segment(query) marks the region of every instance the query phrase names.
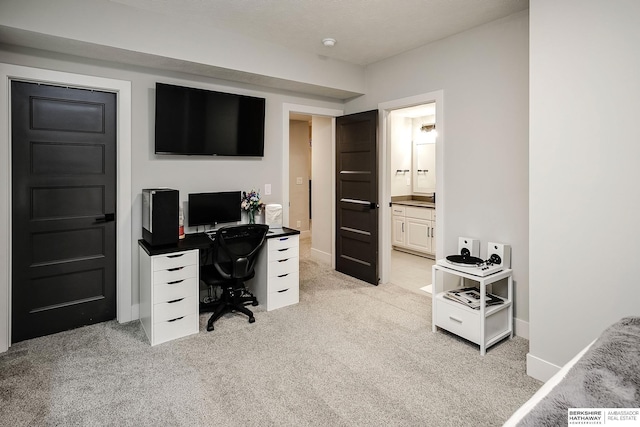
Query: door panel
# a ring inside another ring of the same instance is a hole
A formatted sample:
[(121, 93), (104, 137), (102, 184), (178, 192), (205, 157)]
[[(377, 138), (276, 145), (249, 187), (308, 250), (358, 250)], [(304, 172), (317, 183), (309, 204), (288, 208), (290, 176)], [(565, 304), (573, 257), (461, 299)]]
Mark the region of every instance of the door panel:
[(378, 214), (377, 125), (378, 111), (370, 111), (339, 117), (336, 120), (336, 270), (376, 285), (379, 279), (378, 268)]
[(116, 186), (116, 95), (111, 93), (66, 88), (13, 81), (11, 86), (12, 118), (12, 343), (114, 318), (116, 311), (115, 286), (115, 221), (103, 221), (104, 214), (115, 213)]

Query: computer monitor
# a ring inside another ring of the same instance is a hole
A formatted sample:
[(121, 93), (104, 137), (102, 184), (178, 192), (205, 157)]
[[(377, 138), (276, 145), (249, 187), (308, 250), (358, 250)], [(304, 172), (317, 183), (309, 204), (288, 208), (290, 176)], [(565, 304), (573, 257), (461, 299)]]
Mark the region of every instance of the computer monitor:
[(193, 226), (208, 225), (215, 226), (216, 224), (241, 221), (241, 191), (230, 191), (228, 192), (194, 193), (188, 195), (188, 225)]

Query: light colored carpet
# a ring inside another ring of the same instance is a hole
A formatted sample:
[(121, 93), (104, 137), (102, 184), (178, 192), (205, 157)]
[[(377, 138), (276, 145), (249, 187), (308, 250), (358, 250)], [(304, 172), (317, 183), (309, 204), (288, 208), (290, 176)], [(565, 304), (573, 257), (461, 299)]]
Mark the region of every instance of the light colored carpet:
[(18, 343), (0, 357), (0, 426), (52, 425), (84, 426), (499, 426), (542, 385), (525, 374), (525, 359), (529, 341), (519, 338), (504, 341), (480, 356), (478, 347), (445, 332), (431, 333), (431, 298), (393, 285), (372, 286), (331, 270), (327, 266), (302, 258), (300, 304), (267, 313), (262, 306), (255, 307), (256, 322), (250, 325), (242, 315), (228, 315), (215, 323), (215, 332), (205, 332), (206, 314), (201, 315), (201, 333), (154, 347), (150, 347), (138, 322), (120, 325), (113, 321)]

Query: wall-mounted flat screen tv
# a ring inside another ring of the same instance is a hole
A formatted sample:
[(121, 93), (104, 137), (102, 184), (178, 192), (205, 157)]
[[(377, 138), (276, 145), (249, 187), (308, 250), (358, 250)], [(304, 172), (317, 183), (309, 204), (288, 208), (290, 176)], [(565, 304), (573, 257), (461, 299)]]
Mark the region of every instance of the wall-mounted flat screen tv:
[(164, 154), (264, 157), (264, 139), (265, 99), (261, 98), (178, 86), (160, 83), (156, 83), (155, 138), (155, 154)]

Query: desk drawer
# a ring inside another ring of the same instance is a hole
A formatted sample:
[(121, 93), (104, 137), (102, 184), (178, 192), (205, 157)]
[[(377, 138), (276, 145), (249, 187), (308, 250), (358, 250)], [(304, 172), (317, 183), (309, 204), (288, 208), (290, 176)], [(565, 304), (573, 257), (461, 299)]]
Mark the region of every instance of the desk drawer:
[(269, 292), (267, 308), (268, 311), (273, 310), (290, 305), (297, 304), (299, 301), (299, 290), (297, 286), (270, 293)]
[(155, 323), (153, 327), (153, 345), (155, 345), (192, 334), (198, 333), (199, 329), (198, 318), (197, 314), (191, 314), (178, 319)]
[(195, 297), (186, 297), (180, 299), (154, 304), (153, 311), (154, 309), (153, 318), (154, 323), (165, 322), (169, 320), (175, 319), (189, 315), (194, 314), (198, 312)]
[(268, 261), (271, 262), (299, 256), (299, 250), (298, 246), (293, 246), (291, 247), (278, 249), (276, 250), (270, 250), (268, 256)]
[(443, 297), (436, 297), (436, 325), (479, 345), (481, 340), (480, 333), (480, 323), (479, 312), (473, 312), (462, 307), (455, 306), (456, 302), (450, 303), (437, 299)]
[(186, 265), (188, 266), (176, 267), (165, 270), (155, 271), (153, 274), (153, 280), (154, 284), (169, 283), (175, 282), (191, 278), (195, 278), (197, 275), (197, 265)]
[(185, 251), (183, 252), (173, 253), (171, 254), (154, 256), (152, 269), (153, 271), (164, 270), (190, 265), (196, 265), (198, 261), (198, 251)]
[(291, 288), (299, 288), (299, 273), (297, 270), (289, 273), (284, 273), (280, 275), (267, 278), (267, 293), (275, 292)]
[(268, 272), (269, 279), (270, 278), (293, 272), (299, 271), (299, 258), (296, 256), (291, 258), (274, 261), (269, 263)]
[(299, 235), (291, 235), (293, 236), (288, 236), (277, 238), (268, 239), (268, 249), (270, 252), (274, 250), (278, 250), (293, 247), (299, 247)]
[(198, 289), (198, 284), (195, 278), (189, 278), (176, 283), (163, 283), (154, 285), (153, 294), (153, 304), (156, 304), (174, 300), (189, 297), (195, 297)]

